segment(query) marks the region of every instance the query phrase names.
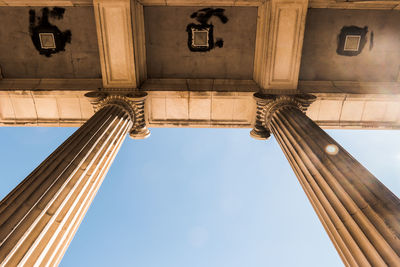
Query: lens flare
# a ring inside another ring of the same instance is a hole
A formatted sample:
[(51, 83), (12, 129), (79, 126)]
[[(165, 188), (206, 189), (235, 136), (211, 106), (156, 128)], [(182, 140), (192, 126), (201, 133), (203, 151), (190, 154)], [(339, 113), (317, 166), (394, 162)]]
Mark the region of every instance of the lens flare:
[(339, 152), (339, 148), (335, 145), (334, 144), (330, 144), (325, 147), (325, 152), (330, 155), (335, 155)]

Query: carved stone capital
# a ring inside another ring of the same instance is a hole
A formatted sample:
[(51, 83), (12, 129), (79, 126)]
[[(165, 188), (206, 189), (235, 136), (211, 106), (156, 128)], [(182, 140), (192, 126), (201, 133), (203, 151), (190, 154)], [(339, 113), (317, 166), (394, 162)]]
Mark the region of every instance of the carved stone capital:
[(313, 101), (314, 102), (316, 98), (315, 96), (307, 94), (285, 95), (272, 95), (257, 93), (255, 93), (254, 96), (257, 106), (256, 119), (254, 127), (250, 133), (250, 136), (256, 139), (261, 140), (266, 140), (270, 138), (271, 126), (270, 128), (271, 119), (275, 112), (283, 108), (290, 107), (296, 107), (304, 113)]
[(114, 105), (119, 107), (126, 111), (129, 115), (133, 125), (129, 135), (133, 139), (144, 139), (150, 136), (150, 132), (146, 125), (145, 116), (145, 101), (147, 94), (146, 92), (103, 92), (98, 91), (94, 92), (90, 92), (85, 95), (89, 100), (93, 106), (95, 113), (105, 106)]

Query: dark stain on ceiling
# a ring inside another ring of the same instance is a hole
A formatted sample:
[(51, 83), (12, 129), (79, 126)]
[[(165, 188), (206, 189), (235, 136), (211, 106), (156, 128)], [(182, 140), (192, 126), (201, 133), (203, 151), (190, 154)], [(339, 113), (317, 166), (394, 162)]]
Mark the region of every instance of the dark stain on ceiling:
[(44, 8), (41, 10), (42, 16), (36, 16), (36, 12), (33, 8), (29, 12), (29, 23), (30, 21), (29, 32), (30, 32), (32, 41), (35, 47), (39, 52), (39, 54), (49, 57), (53, 54), (58, 53), (65, 50), (65, 46), (67, 43), (71, 43), (71, 30), (66, 30), (61, 32), (59, 28), (49, 22), (49, 16), (57, 20), (62, 20), (65, 10), (66, 9), (56, 7), (50, 10), (48, 8)]
[[(190, 17), (197, 20), (200, 24), (191, 23), (187, 25), (186, 30), (188, 33), (188, 48), (193, 52), (207, 52), (216, 47), (223, 48), (223, 39), (217, 37), (214, 44), (214, 37), (213, 33), (214, 25), (208, 21), (214, 16), (220, 19), (220, 21), (224, 24), (228, 23), (228, 19), (224, 13), (225, 9), (219, 8), (214, 9), (212, 8), (205, 8), (197, 11), (193, 13)], [(196, 37), (193, 35), (197, 33), (196, 32), (207, 36), (203, 37), (203, 44), (201, 45), (196, 44)]]
[[(367, 42), (368, 27), (363, 27), (363, 28), (355, 26), (344, 26), (341, 30), (338, 36), (338, 43), (337, 54), (344, 56), (355, 56), (359, 55), (362, 51), (364, 47)], [(351, 43), (353, 44), (346, 45), (346, 43)], [(346, 40), (353, 40), (353, 42)], [(369, 39), (372, 40), (372, 38)]]

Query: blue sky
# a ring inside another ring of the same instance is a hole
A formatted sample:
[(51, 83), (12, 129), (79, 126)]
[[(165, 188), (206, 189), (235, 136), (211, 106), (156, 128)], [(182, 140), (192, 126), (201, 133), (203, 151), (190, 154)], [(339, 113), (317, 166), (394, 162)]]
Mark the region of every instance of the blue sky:
[[(316, 216), (281, 150), (273, 137), (267, 141), (256, 141), (249, 137), (249, 129), (152, 129), (152, 136), (145, 140), (126, 139), (93, 203), (63, 259), (61, 266), (80, 266), (205, 267), (326, 266), (342, 266), (341, 261)], [(0, 155), (0, 198), (2, 198), (24, 178), (76, 129), (72, 128), (11, 128), (1, 127), (0, 132), (0, 144), (2, 149)], [(400, 196), (400, 131), (329, 130), (329, 134), (334, 138), (396, 194)]]

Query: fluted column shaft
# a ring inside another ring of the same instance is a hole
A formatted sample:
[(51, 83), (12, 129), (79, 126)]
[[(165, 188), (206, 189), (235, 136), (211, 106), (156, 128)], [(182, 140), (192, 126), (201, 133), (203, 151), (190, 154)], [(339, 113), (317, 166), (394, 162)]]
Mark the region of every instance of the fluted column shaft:
[(400, 200), (365, 168), (334, 140), (302, 112), (298, 106), (289, 104), (276, 105), (274, 109), (270, 107), (266, 125), (272, 132), (285, 154), (317, 214), (343, 261), (348, 266), (400, 266)]
[(53, 266), (59, 263), (100, 186), (127, 133), (131, 130), (133, 123), (129, 112), (117, 105), (105, 105), (58, 148), (36, 169), (0, 202), (0, 265), (13, 266), (19, 265), (29, 266), (40, 265)]

